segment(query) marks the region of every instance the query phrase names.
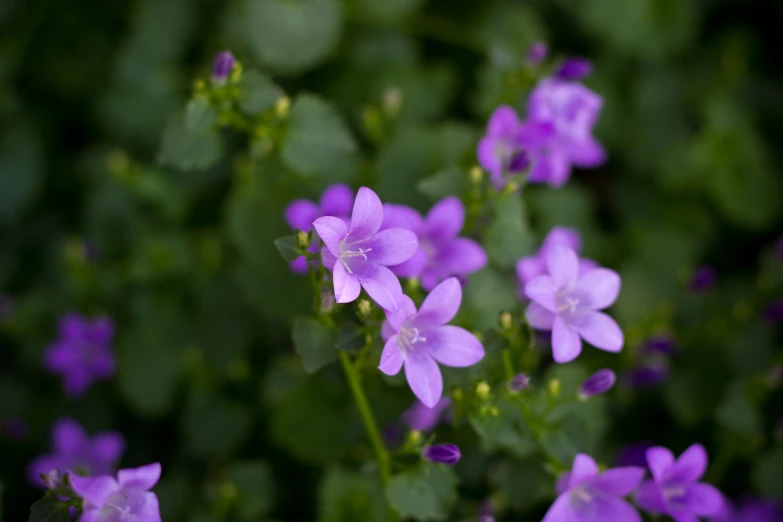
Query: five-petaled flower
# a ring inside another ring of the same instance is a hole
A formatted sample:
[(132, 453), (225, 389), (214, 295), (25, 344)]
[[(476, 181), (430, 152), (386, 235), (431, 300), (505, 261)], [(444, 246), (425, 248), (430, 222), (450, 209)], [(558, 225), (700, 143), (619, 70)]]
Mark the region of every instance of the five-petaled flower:
[(636, 493), (635, 501), (641, 508), (654, 513), (667, 514), (679, 522), (697, 522), (699, 516), (713, 516), (719, 514), (723, 505), (722, 494), (715, 487), (698, 481), (705, 473), (707, 466), (707, 453), (703, 446), (694, 443), (679, 458), (675, 459), (671, 451), (663, 447), (653, 447), (647, 450), (646, 459), (654, 479), (644, 482)]
[(52, 453), (40, 456), (31, 462), (28, 467), (27, 474), (29, 480), (36, 485), (44, 485), (39, 475), (55, 470), (62, 472), (66, 470), (81, 471), (94, 475), (107, 474), (113, 471), (124, 450), (125, 445), (124, 438), (119, 433), (106, 431), (99, 433), (92, 437), (88, 436), (82, 427), (74, 420), (67, 418), (61, 418), (54, 424), (51, 437)]
[(525, 295), (533, 301), (526, 308), (526, 319), (533, 328), (552, 331), (552, 346), (554, 360), (559, 363), (570, 362), (581, 353), (583, 339), (600, 349), (612, 352), (620, 352), (624, 342), (623, 333), (615, 321), (607, 315), (599, 311), (611, 305), (617, 298), (621, 282), (618, 273), (604, 268), (595, 268), (580, 275), (578, 257), (572, 249), (562, 244), (554, 244), (546, 253), (547, 274), (536, 277), (525, 286)]
[(70, 476), (71, 487), (83, 500), (83, 512), (78, 522), (161, 522), (158, 500), (156, 494), (150, 491), (160, 479), (161, 467), (159, 463), (155, 463), (133, 469), (124, 469), (119, 471), (116, 478), (107, 475), (92, 477), (85, 477), (74, 475)]
[(115, 359), (110, 347), (114, 332), (114, 324), (110, 318), (103, 316), (90, 321), (77, 313), (68, 313), (59, 322), (59, 339), (47, 348), (44, 354), (44, 365), (49, 371), (63, 375), (63, 387), (67, 396), (82, 396), (94, 380), (106, 379), (113, 375), (115, 370)]
[(382, 229), (397, 227), (408, 229), (417, 235), (419, 242), (419, 248), (410, 260), (390, 268), (399, 277), (419, 277), (423, 288), (429, 291), (446, 278), (452, 276), (463, 276), (480, 270), (487, 264), (487, 256), (482, 246), (472, 239), (457, 237), (463, 226), (465, 217), (465, 208), (457, 197), (446, 197), (432, 207), (424, 219), (416, 210), (400, 205), (388, 204), (384, 205), (384, 220)]
[[(340, 218), (347, 222), (355, 196), (351, 188), (343, 184), (334, 184), (327, 188), (322, 194), (318, 203), (308, 199), (297, 199), (288, 204), (284, 213), (285, 220), (291, 228), (308, 232), (312, 229), (313, 221), (322, 216), (331, 216)], [(308, 269), (305, 256), (302, 256), (291, 262), (290, 266), (293, 271), (299, 273), (306, 273)], [(321, 249), (318, 240), (312, 240), (309, 250), (312, 253), (316, 253)]]
[(462, 293), (460, 284), (456, 278), (449, 278), (434, 288), (417, 311), (414, 302), (407, 296), (403, 296), (403, 304), (397, 312), (387, 312), (382, 331), (386, 343), (382, 353), (379, 368), (388, 375), (395, 375), (404, 367), (407, 380), (411, 389), (423, 404), (431, 408), (441, 399), (443, 387), (442, 376), (438, 363), (454, 367), (466, 367), (478, 363), (484, 356), (484, 348), (475, 336), (463, 328), (446, 324), (455, 316), (461, 303)]
[(416, 235), (408, 229), (392, 228), (380, 231), (383, 219), (383, 206), (377, 195), (370, 189), (362, 186), (357, 193), (349, 225), (338, 217), (328, 216), (317, 218), (313, 225), (326, 246), (322, 251), (322, 261), (326, 267), (333, 270), (333, 282), (336, 301), (341, 304), (351, 302), (358, 298), (362, 287), (381, 308), (393, 311), (399, 308), (403, 300), (402, 288), (397, 278), (387, 266), (399, 265), (411, 258), (419, 247)]
[(477, 148), (477, 155), (480, 165), (490, 173), (493, 184), (499, 189), (506, 185), (507, 180), (506, 175), (519, 173), (527, 167), (527, 161), (521, 161), (528, 156), (524, 152), (521, 141), (523, 124), (512, 107), (505, 105), (497, 108), (490, 117), (487, 127), (486, 134), (480, 141)]
[(562, 475), (558, 481), (558, 496), (541, 522), (641, 522), (641, 517), (637, 512), (623, 497), (632, 493), (644, 478), (644, 468), (634, 467), (613, 468), (599, 474), (597, 464), (589, 455), (579, 454), (574, 459), (572, 470)]

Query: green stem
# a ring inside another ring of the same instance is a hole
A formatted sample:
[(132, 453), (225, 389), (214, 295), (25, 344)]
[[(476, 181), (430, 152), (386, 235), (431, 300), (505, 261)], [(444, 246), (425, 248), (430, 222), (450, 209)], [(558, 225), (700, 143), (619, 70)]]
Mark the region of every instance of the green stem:
[(374, 449), (378, 461), (381, 478), (384, 486), (388, 485), (391, 478), (390, 463), (389, 453), (383, 442), (377, 425), (371, 411), (360, 381), (360, 377), (347, 352), (340, 350), (339, 357), (367, 432), (367, 434)]
[(503, 363), (506, 372), (506, 376), (509, 381), (513, 378), (515, 374), (512, 360), (510, 348), (505, 348), (502, 353)]

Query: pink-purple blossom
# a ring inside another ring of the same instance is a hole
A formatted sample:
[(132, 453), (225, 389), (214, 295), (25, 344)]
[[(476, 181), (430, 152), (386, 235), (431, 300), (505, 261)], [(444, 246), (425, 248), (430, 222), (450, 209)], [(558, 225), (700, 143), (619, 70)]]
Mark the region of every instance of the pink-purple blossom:
[(611, 352), (620, 352), (624, 343), (624, 337), (621, 329), (611, 317), (600, 311), (613, 304), (619, 293), (621, 281), (617, 272), (603, 268), (595, 268), (580, 275), (578, 258), (574, 250), (565, 245), (557, 243), (552, 245), (546, 253), (547, 274), (532, 279), (525, 287), (525, 294), (532, 302), (526, 307), (526, 319), (533, 328), (552, 331), (552, 346), (554, 360), (559, 363), (570, 362), (582, 352), (582, 338), (597, 348)]
[(622, 498), (633, 492), (643, 479), (645, 469), (636, 467), (613, 468), (599, 474), (597, 463), (586, 454), (579, 454), (575, 457), (571, 471), (564, 474), (558, 481), (558, 497), (545, 515), (543, 522), (641, 522), (641, 517), (633, 507)]
[[(288, 204), (284, 213), (285, 220), (291, 228), (308, 232), (312, 229), (313, 223), (317, 218), (324, 216), (332, 216), (340, 218), (347, 222), (350, 214), (354, 199), (354, 195), (351, 188), (343, 184), (333, 184), (325, 190), (317, 203), (308, 199), (297, 199)], [(305, 256), (301, 256), (290, 263), (292, 271), (299, 273), (306, 273), (308, 269)], [(315, 237), (308, 250), (312, 253), (317, 253), (320, 249), (320, 244)]]
[(667, 514), (679, 522), (697, 522), (698, 517), (714, 516), (720, 513), (723, 503), (722, 493), (714, 487), (699, 481), (707, 469), (707, 453), (703, 446), (696, 444), (689, 447), (676, 461), (671, 451), (663, 447), (653, 447), (647, 450), (646, 457), (653, 478), (643, 483), (636, 493), (636, 503), (643, 509), (652, 513)]
[(490, 117), (485, 135), (480, 141), (477, 148), (477, 155), (480, 165), (488, 172), (494, 185), (500, 190), (507, 182), (507, 175), (517, 174), (522, 171), (521, 164), (517, 161), (512, 165), (513, 160), (523, 151), (521, 140), (521, 134), (523, 130), (523, 125), (516, 112), (512, 107), (505, 105), (497, 108)]
[(38, 457), (29, 464), (27, 470), (27, 477), (30, 482), (37, 485), (43, 485), (40, 475), (55, 470), (63, 471), (68, 470), (76, 471), (80, 470), (93, 475), (100, 475), (112, 473), (125, 448), (125, 441), (121, 434), (111, 431), (101, 432), (91, 437), (83, 429), (75, 420), (68, 418), (61, 418), (53, 426), (51, 437), (51, 444), (52, 452)]
[(418, 400), (403, 414), (403, 420), (410, 429), (425, 432), (431, 431), (439, 424), (451, 403), (450, 397), (444, 397), (437, 402), (433, 407), (429, 407)]
[(396, 311), (404, 301), (400, 282), (388, 266), (398, 265), (410, 259), (418, 250), (419, 244), (415, 233), (403, 228), (392, 228), (380, 230), (384, 216), (383, 205), (374, 191), (362, 186), (356, 196), (349, 225), (338, 217), (326, 216), (316, 219), (313, 225), (326, 246), (322, 250), (322, 259), (324, 266), (333, 271), (333, 279), (335, 298), (338, 303), (351, 302), (358, 298), (362, 287), (379, 306), (387, 310)]
[(45, 367), (51, 372), (59, 374), (63, 377), (63, 388), (66, 394), (73, 397), (83, 395), (94, 380), (108, 379), (115, 373), (115, 359), (111, 347), (114, 334), (114, 323), (110, 318), (103, 316), (90, 320), (76, 313), (68, 313), (59, 321), (58, 339), (45, 350), (43, 358)]
[(151, 490), (159, 480), (161, 473), (160, 463), (154, 463), (134, 469), (122, 469), (117, 474), (117, 478), (107, 475), (88, 477), (71, 475), (70, 481), (73, 491), (83, 499), (83, 511), (78, 522), (119, 522), (123, 521), (154, 522), (161, 522), (158, 498)]
[(425, 299), (418, 311), (409, 296), (403, 296), (402, 305), (397, 312), (387, 311), (382, 333), (386, 341), (381, 357), (379, 369), (388, 375), (396, 375), (404, 367), (407, 381), (412, 391), (423, 404), (431, 408), (438, 404), (442, 396), (443, 388), (442, 376), (438, 363), (453, 367), (467, 367), (477, 363), (484, 357), (484, 348), (475, 335), (460, 327), (446, 324), (456, 315), (461, 303), (462, 295), (461, 286), (456, 278), (450, 278), (435, 287)]
[(437, 463), (449, 465), (454, 465), (458, 463), (461, 458), (461, 453), (457, 445), (451, 444), (442, 444), (438, 445), (425, 446), (422, 452), (422, 456), (427, 460)]
[(434, 205), (424, 218), (415, 210), (402, 205), (388, 204), (384, 205), (384, 221), (381, 229), (396, 227), (408, 229), (415, 233), (419, 241), (419, 248), (407, 262), (391, 267), (392, 272), (401, 277), (420, 278), (422, 287), (429, 291), (442, 281), (451, 276), (464, 276), (480, 270), (487, 264), (487, 256), (481, 245), (474, 240), (458, 236), (463, 226), (465, 218), (465, 207), (457, 197), (446, 197)]

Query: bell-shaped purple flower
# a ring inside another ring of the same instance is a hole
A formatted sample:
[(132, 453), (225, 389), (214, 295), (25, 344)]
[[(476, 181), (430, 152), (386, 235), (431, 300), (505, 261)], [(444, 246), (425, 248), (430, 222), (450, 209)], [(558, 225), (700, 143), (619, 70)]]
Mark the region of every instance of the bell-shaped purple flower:
[(588, 76), (592, 73), (593, 69), (592, 63), (584, 57), (572, 57), (563, 61), (556, 73), (556, 77), (562, 80), (571, 81), (576, 81), (581, 80)]
[(518, 169), (522, 164), (518, 162), (512, 165), (512, 161), (522, 149), (520, 138), (523, 128), (523, 124), (512, 107), (504, 105), (497, 108), (490, 117), (485, 136), (480, 140), (477, 150), (478, 161), (483, 168), (490, 173), (493, 184), (499, 189), (506, 185), (505, 175), (519, 173), (522, 169), (512, 170), (511, 166)]
[(461, 304), (462, 290), (457, 278), (449, 278), (434, 288), (417, 311), (414, 302), (407, 296), (403, 296), (403, 303), (397, 312), (386, 312), (387, 321), (383, 324), (382, 333), (386, 342), (381, 357), (379, 369), (388, 375), (396, 375), (404, 366), (406, 378), (412, 391), (424, 405), (432, 408), (440, 401), (443, 389), (442, 375), (438, 363), (453, 367), (467, 367), (477, 363), (484, 357), (484, 348), (476, 337), (465, 329), (447, 324), (456, 314)]
[[(567, 246), (579, 254), (581, 250), (581, 236), (575, 229), (563, 227), (553, 227), (543, 242), (536, 254), (531, 256), (526, 256), (517, 261), (516, 266), (516, 273), (519, 285), (519, 294), (521, 299), (525, 300), (524, 291), (524, 286), (534, 278), (547, 273), (546, 264), (546, 256), (549, 249), (553, 244), (562, 244)], [(589, 259), (579, 258), (579, 270), (580, 276), (588, 271), (598, 267), (597, 263)]]
[(27, 477), (30, 482), (37, 485), (43, 486), (40, 476), (54, 470), (64, 471), (69, 469), (75, 471), (80, 470), (95, 475), (107, 474), (112, 473), (123, 452), (125, 445), (124, 438), (118, 432), (101, 432), (90, 438), (77, 421), (67, 418), (61, 418), (54, 424), (51, 437), (52, 453), (40, 456), (30, 463), (27, 470)]
[(431, 431), (439, 424), (451, 403), (451, 398), (445, 397), (438, 401), (435, 406), (429, 407), (418, 400), (417, 402), (403, 414), (403, 421), (407, 424), (410, 429), (425, 432)]
[(616, 381), (616, 375), (612, 370), (606, 369), (602, 369), (593, 374), (580, 385), (578, 392), (579, 398), (586, 399), (593, 396), (604, 393), (613, 387)]
[[(317, 203), (308, 199), (297, 199), (288, 204), (284, 213), (285, 220), (291, 228), (308, 232), (312, 229), (313, 223), (317, 218), (324, 216), (331, 216), (340, 218), (348, 222), (354, 200), (354, 195), (351, 188), (343, 184), (333, 184), (325, 190)], [(290, 263), (291, 270), (298, 273), (306, 273), (308, 269), (305, 256), (301, 256)], [(320, 243), (315, 237), (308, 250), (312, 253), (317, 253), (320, 249)]]
[(527, 119), (520, 132), (519, 142), (531, 159), (532, 165), (528, 179), (531, 183), (547, 183), (551, 186), (560, 187), (566, 183), (570, 176), (572, 165), (588, 168), (601, 165), (605, 160), (606, 154), (603, 148), (591, 134), (603, 104), (602, 98), (579, 83), (552, 78), (546, 78), (540, 82), (528, 98)]
[(221, 84), (226, 82), (233, 68), (235, 62), (235, 58), (230, 51), (224, 51), (217, 54), (214, 61), (212, 78), (214, 83)]
[(71, 487), (83, 500), (83, 512), (78, 522), (118, 522), (122, 521), (161, 522), (159, 504), (156, 494), (150, 491), (160, 479), (161, 467), (159, 463), (155, 463), (133, 469), (124, 469), (119, 471), (116, 478), (107, 475), (92, 477), (85, 477), (74, 475), (70, 476)]
[(454, 465), (458, 463), (461, 457), (461, 453), (457, 445), (451, 444), (442, 444), (438, 445), (427, 446), (423, 449), (422, 456), (427, 460), (438, 463), (449, 465)]
[(487, 264), (487, 256), (481, 245), (474, 240), (457, 236), (463, 227), (465, 216), (465, 207), (457, 197), (446, 197), (435, 204), (424, 218), (415, 210), (405, 206), (390, 204), (384, 205), (384, 220), (382, 229), (397, 227), (408, 229), (415, 233), (419, 241), (419, 247), (414, 256), (404, 263), (391, 267), (392, 272), (401, 277), (419, 277), (422, 287), (429, 291), (442, 281), (451, 276), (464, 276), (480, 270)]
[(387, 266), (399, 265), (411, 258), (418, 249), (418, 240), (415, 233), (403, 228), (392, 228), (380, 231), (384, 215), (382, 203), (376, 194), (368, 188), (363, 187), (358, 190), (349, 226), (339, 217), (327, 216), (316, 219), (313, 224), (318, 234), (326, 246), (322, 251), (322, 259), (325, 266), (333, 271), (334, 295), (338, 303), (348, 303), (357, 299), (362, 287), (381, 308), (393, 311), (398, 309), (403, 301), (402, 289), (398, 279)]
[(614, 303), (620, 290), (621, 280), (616, 272), (603, 268), (596, 268), (580, 275), (578, 257), (572, 249), (562, 244), (553, 244), (546, 254), (547, 275), (538, 276), (525, 285), (525, 294), (532, 302), (527, 306), (526, 317), (529, 324), (536, 329), (552, 331), (552, 346), (554, 360), (559, 363), (570, 362), (582, 352), (582, 338), (597, 348), (611, 352), (620, 352), (624, 343), (624, 337), (620, 328), (612, 318), (600, 311)]
[(647, 450), (646, 457), (653, 479), (644, 482), (636, 493), (635, 501), (642, 509), (654, 513), (666, 514), (681, 522), (696, 522), (699, 517), (718, 515), (722, 509), (723, 499), (721, 492), (711, 485), (697, 481), (704, 475), (707, 468), (707, 454), (703, 446), (695, 444), (689, 447), (676, 461), (671, 451), (663, 447), (653, 447)]
[(631, 505), (622, 499), (629, 494), (640, 484), (644, 476), (644, 469), (636, 467), (614, 468), (599, 474), (597, 465), (591, 457), (579, 453), (575, 458), (571, 471), (563, 475), (558, 482), (558, 497), (545, 515), (543, 522), (641, 522), (641, 517)]
[(63, 378), (63, 387), (67, 396), (82, 396), (94, 380), (107, 379), (115, 373), (115, 359), (111, 349), (111, 344), (114, 334), (114, 323), (110, 318), (103, 316), (91, 321), (76, 313), (71, 313), (62, 317), (59, 324), (59, 338), (47, 348), (44, 354), (44, 365), (51, 372), (61, 374)]

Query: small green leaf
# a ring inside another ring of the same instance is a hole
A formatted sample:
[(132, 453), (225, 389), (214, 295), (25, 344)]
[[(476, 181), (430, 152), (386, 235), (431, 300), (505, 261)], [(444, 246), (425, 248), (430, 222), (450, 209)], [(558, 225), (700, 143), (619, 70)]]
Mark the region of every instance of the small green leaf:
[(271, 472), (268, 465), (262, 461), (246, 461), (233, 464), (226, 470), (226, 479), (236, 486), (239, 496), (237, 501), (238, 517), (240, 521), (256, 521), (266, 515), (272, 507), (274, 496), (274, 484)]
[(353, 137), (334, 106), (318, 97), (306, 94), (298, 96), (291, 107), (288, 130), (281, 153), (281, 157), (286, 166), (306, 177), (318, 174), (326, 174), (336, 167), (341, 166), (357, 152), (357, 146)]
[(495, 201), (493, 220), (486, 233), (485, 245), (489, 258), (498, 266), (504, 268), (510, 268), (522, 257), (531, 253), (535, 250), (535, 238), (528, 226), (524, 214), (522, 200), (517, 194), (503, 194)]
[[(185, 171), (206, 169), (213, 165), (219, 158), (222, 150), (222, 144), (216, 129), (211, 127), (189, 130), (187, 122), (187, 118), (180, 114), (169, 121), (164, 131), (161, 148), (158, 160), (162, 165), (169, 166)], [(205, 120), (196, 114), (191, 118), (197, 126), (202, 124)], [(194, 109), (194, 113), (198, 113), (198, 109)]]
[(48, 495), (32, 504), (30, 515), (29, 522), (70, 522), (69, 508), (68, 504), (58, 500), (54, 495)]
[(275, 247), (283, 258), (287, 261), (292, 261), (302, 256), (302, 254), (299, 250), (296, 237), (292, 235), (290, 236), (285, 236), (274, 240)]
[(518, 406), (504, 398), (498, 404), (499, 414), (495, 415), (475, 413), (470, 416), (470, 422), (481, 441), (482, 447), (487, 451), (507, 451), (519, 457), (525, 457), (535, 452), (536, 446), (532, 433), (525, 422)]
[(297, 317), (293, 325), (293, 339), (295, 348), (302, 360), (303, 367), (307, 373), (313, 373), (336, 359), (337, 353), (335, 348), (336, 332), (311, 317)]
[(283, 91), (271, 80), (266, 76), (254, 70), (243, 71), (240, 83), (240, 107), (242, 111), (250, 115), (255, 115), (260, 113), (273, 106), (277, 100), (284, 95)]
[(217, 111), (209, 102), (207, 98), (203, 96), (199, 96), (190, 100), (186, 105), (185, 120), (185, 130), (188, 132), (199, 132), (208, 131), (214, 125), (217, 120)]
[(376, 470), (370, 470), (364, 473), (348, 471), (333, 466), (328, 470), (321, 483), (319, 490), (319, 511), (318, 522), (386, 522), (388, 518), (388, 512), (385, 501), (383, 488)]
[(433, 199), (440, 199), (447, 196), (462, 194), (467, 188), (467, 183), (468, 179), (466, 173), (455, 167), (451, 167), (440, 171), (432, 176), (419, 180), (416, 186), (419, 191)]
[(365, 344), (365, 337), (359, 326), (354, 323), (349, 321), (342, 324), (339, 330), (335, 346), (338, 350), (355, 351), (353, 352), (360, 350)]
[(246, 436), (250, 427), (251, 418), (247, 410), (218, 396), (201, 392), (197, 392), (191, 399), (183, 415), (182, 422), (186, 446), (190, 453), (199, 457), (207, 457), (222, 456), (230, 454), (236, 449)]
[(390, 482), (386, 491), (387, 498), (391, 506), (403, 517), (418, 520), (446, 520), (447, 514), (435, 491), (425, 477), (418, 473), (407, 472), (395, 475)]

